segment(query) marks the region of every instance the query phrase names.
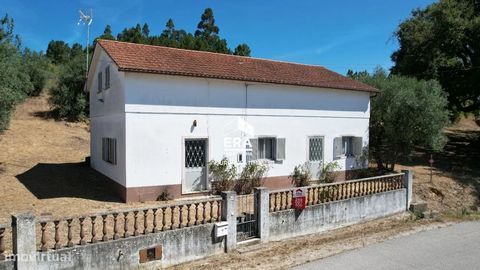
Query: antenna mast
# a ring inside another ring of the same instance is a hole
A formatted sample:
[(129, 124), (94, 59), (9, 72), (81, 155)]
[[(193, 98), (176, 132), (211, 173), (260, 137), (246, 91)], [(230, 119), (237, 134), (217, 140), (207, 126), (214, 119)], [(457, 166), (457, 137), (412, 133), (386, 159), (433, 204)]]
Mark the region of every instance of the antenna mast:
[(88, 65), (89, 59), (89, 29), (91, 24), (93, 20), (93, 13), (91, 8), (89, 16), (87, 12), (85, 12), (85, 13), (80, 10), (79, 11), (80, 18), (77, 24), (78, 25), (82, 24), (87, 26), (86, 48), (86, 78), (88, 75), (88, 71), (89, 63)]

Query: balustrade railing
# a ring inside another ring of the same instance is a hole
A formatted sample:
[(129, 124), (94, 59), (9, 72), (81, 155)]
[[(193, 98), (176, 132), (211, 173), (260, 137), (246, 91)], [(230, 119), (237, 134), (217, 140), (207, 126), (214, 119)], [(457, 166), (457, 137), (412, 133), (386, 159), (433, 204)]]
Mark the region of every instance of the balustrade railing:
[(8, 252), (12, 252), (12, 245), (11, 247), (12, 241), (12, 229), (10, 225), (4, 225), (0, 224), (0, 261), (1, 261), (5, 260)]
[[(77, 245), (84, 245), (103, 241), (103, 242), (142, 235), (215, 222), (221, 220), (221, 204), (222, 200), (218, 197), (200, 201), (192, 201), (173, 204), (156, 207), (133, 209), (105, 212), (96, 214), (56, 219), (49, 217), (43, 217), (39, 218), (37, 229), (39, 248), (40, 251), (47, 251), (51, 249), (60, 249)], [(0, 226), (0, 244), (2, 240), (1, 228)], [(2, 249), (0, 245), (0, 255)]]
[[(316, 185), (304, 187), (306, 190), (306, 206), (315, 205), (329, 202), (342, 200), (374, 194), (404, 188), (404, 176), (403, 172), (398, 174), (394, 174), (341, 182), (337, 183)], [(292, 198), (295, 188), (288, 189), (280, 190), (270, 192), (269, 205), (269, 212), (275, 212), (292, 208)]]

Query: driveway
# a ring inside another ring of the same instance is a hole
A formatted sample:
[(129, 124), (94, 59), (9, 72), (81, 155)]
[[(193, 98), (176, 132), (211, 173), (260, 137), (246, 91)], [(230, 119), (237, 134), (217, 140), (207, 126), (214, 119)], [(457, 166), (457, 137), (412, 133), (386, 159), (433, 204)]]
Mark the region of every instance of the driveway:
[(388, 241), (363, 248), (347, 252), (321, 260), (315, 261), (292, 269), (331, 270), (343, 269), (362, 270), (366, 269), (373, 270), (396, 269), (400, 270), (413, 269), (430, 269), (434, 270), (445, 269), (479, 269), (480, 261), (480, 222), (466, 222), (453, 225), (449, 227), (423, 232)]

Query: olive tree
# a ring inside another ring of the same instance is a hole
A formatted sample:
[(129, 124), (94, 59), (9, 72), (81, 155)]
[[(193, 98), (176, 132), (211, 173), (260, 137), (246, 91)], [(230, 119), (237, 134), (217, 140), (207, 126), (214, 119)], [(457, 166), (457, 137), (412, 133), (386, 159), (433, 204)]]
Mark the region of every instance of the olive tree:
[(447, 109), (448, 103), (447, 96), (437, 81), (433, 80), (428, 81), (394, 75), (388, 75), (382, 70), (377, 70), (373, 75), (366, 72), (354, 73), (350, 71), (348, 75), (358, 80), (375, 87), (380, 90), (371, 100), (370, 133), (370, 157), (374, 159), (379, 169), (394, 170), (395, 163), (401, 158), (409, 159), (415, 146), (421, 146), (433, 151), (441, 150), (446, 142), (446, 137), (443, 132), (443, 128), (449, 123), (449, 113)]

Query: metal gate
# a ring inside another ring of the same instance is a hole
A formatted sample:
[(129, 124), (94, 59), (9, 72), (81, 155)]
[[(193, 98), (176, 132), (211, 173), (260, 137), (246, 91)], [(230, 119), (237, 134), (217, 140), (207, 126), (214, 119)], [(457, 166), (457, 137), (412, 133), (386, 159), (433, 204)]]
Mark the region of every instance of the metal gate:
[(246, 195), (241, 195), (237, 196), (237, 241), (239, 242), (244, 241), (258, 237), (258, 228), (257, 217), (255, 201), (253, 193)]

